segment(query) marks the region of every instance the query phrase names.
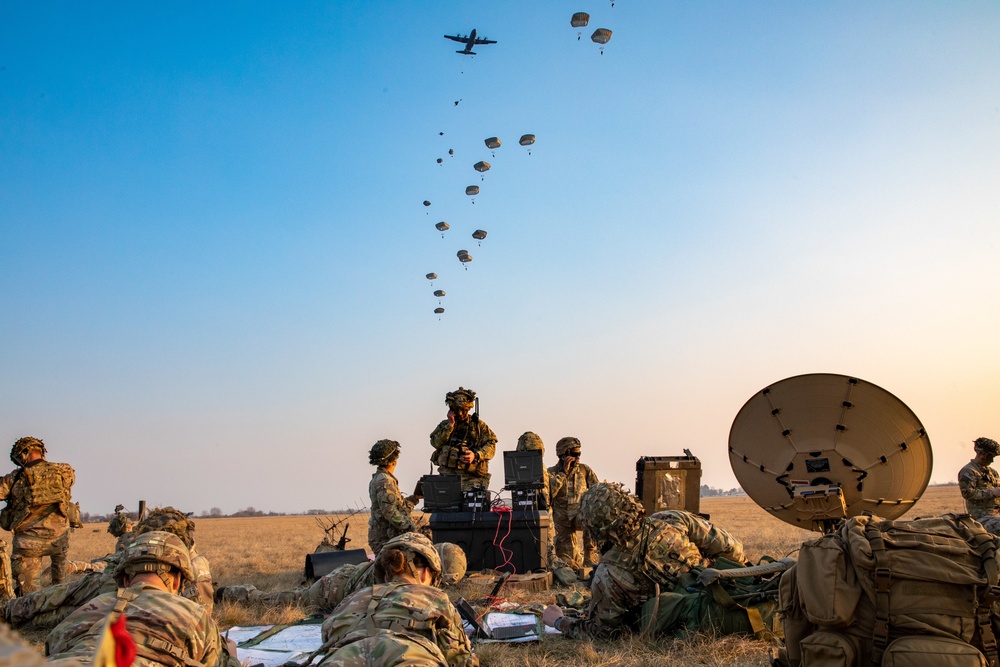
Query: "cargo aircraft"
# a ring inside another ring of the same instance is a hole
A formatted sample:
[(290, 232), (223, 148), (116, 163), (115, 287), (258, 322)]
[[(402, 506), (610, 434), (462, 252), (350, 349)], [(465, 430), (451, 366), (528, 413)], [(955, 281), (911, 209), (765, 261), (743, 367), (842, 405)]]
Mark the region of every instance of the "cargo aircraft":
[(481, 45), (496, 44), (496, 40), (480, 39), (477, 38), (477, 30), (474, 28), (468, 36), (458, 36), (444, 35), (445, 38), (465, 44), (464, 50), (455, 51), (456, 53), (464, 55), (477, 55), (472, 49), (475, 45)]

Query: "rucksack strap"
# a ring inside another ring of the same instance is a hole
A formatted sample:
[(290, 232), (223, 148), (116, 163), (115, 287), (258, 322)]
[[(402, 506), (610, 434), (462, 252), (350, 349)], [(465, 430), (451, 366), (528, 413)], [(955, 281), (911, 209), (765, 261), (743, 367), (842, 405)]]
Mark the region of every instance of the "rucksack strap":
[(204, 663), (191, 659), (184, 650), (166, 641), (155, 638), (146, 638), (137, 643), (137, 648), (140, 654), (143, 653), (142, 648), (145, 647), (151, 649), (156, 652), (147, 652), (144, 657), (157, 661), (162, 660), (162, 654), (166, 653), (174, 658), (178, 663), (188, 667), (202, 667)]
[(980, 558), (987, 583), (980, 594), (977, 590), (976, 622), (978, 639), (990, 667), (1000, 667), (1000, 656), (996, 637), (992, 627), (992, 610), (994, 603), (1000, 600), (1000, 586), (998, 586), (998, 569), (996, 559), (997, 548), (995, 538), (972, 519), (970, 515), (966, 514), (955, 517), (967, 532), (967, 541)]
[(876, 525), (870, 519), (865, 529), (865, 536), (871, 545), (875, 566), (875, 620), (873, 628), (873, 640), (872, 663), (880, 665), (889, 640), (890, 626), (890, 591), (892, 574), (888, 564), (888, 558), (882, 533), (892, 528), (893, 524), (892, 520), (884, 520)]
[(754, 638), (761, 639), (765, 637), (765, 634), (769, 629), (760, 612), (756, 607), (742, 605), (733, 598), (718, 581), (709, 587), (715, 602), (721, 607), (727, 610), (742, 610), (746, 615), (752, 629)]

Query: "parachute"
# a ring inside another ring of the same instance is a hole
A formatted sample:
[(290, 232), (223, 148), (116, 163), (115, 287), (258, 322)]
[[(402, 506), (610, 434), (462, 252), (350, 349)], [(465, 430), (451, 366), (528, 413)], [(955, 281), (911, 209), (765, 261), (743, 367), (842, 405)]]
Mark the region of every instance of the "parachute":
[(479, 194), (480, 190), (479, 186), (471, 185), (465, 189), (466, 195), (472, 198), (473, 203), (475, 203), (474, 200), (475, 196)]
[(441, 221), (434, 226), (439, 231), (443, 233), (441, 235), (444, 239), (444, 232), (450, 229), (450, 225), (446, 221)]
[(428, 280), (432, 281), (436, 279), (438, 277), (437, 274), (432, 272), (433, 273), (429, 273), (425, 276)]
[(436, 162), (439, 164), (441, 164), (443, 163), (443, 159), (441, 158), (437, 158)]
[(528, 153), (530, 156), (531, 152), (530, 146), (534, 144), (536, 139), (534, 134), (525, 134), (520, 137), (519, 142), (520, 146), (528, 147)]
[(471, 234), (473, 238), (480, 242), (479, 244), (481, 247), (481, 240), (485, 239), (487, 235), (487, 232), (483, 230), (478, 229)]
[(431, 206), (431, 202), (427, 200), (424, 200), (423, 203), (424, 206), (427, 207)]
[[(465, 265), (472, 261), (472, 257), (467, 250), (462, 249), (457, 252), (457, 256), (460, 262)], [(467, 265), (466, 268), (467, 271)]]
[(450, 156), (454, 156), (454, 149), (450, 149), (449, 148), (448, 153)]
[[(473, 167), (476, 171), (482, 174), (491, 169), (490, 163), (483, 161), (478, 161)], [(484, 177), (481, 178), (484, 180)]]
[(595, 30), (591, 37), (592, 41), (600, 45), (601, 45), (600, 51), (603, 56), (604, 47), (610, 40), (612, 35), (612, 31), (608, 29), (600, 28)]
[(440, 304), (441, 303), (440, 299), (446, 295), (446, 292), (443, 290), (435, 290), (433, 293), (435, 297), (438, 297), (439, 303)]
[[(588, 25), (590, 17), (586, 12), (577, 12), (572, 15), (571, 22), (571, 27), (578, 28), (585, 27)], [(578, 41), (581, 39), (582, 31), (578, 31)]]
[(484, 140), (485, 145), (491, 150), (491, 155), (495, 158), (495, 149), (501, 146), (501, 141), (496, 137), (490, 137)]
[(434, 313), (439, 315), (439, 320), (441, 319), (440, 316), (442, 314), (446, 311), (443, 307), (438, 307), (434, 309)]

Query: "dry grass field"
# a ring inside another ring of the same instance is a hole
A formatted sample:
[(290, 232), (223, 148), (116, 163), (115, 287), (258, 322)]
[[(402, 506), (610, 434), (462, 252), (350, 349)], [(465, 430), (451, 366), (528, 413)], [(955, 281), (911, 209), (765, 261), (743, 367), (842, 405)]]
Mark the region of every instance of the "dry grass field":
[[(767, 665), (768, 643), (736, 637), (689, 636), (684, 638), (643, 641), (635, 638), (616, 642), (584, 642), (552, 637), (530, 644), (483, 644), (477, 650), (484, 665), (554, 667), (619, 665), (623, 667), (668, 664), (744, 667)], [(295, 517), (197, 519), (196, 537), (199, 550), (209, 558), (217, 585), (250, 583), (265, 591), (291, 589), (301, 583), (305, 556), (323, 539), (323, 532), (314, 517)], [(752, 560), (764, 555), (780, 557), (794, 553), (803, 540), (811, 539), (815, 534), (788, 526), (760, 509), (747, 497), (703, 498), (701, 511), (710, 513), (713, 521), (742, 539)], [(307, 610), (295, 607), (267, 608), (233, 604), (216, 606), (215, 617), (221, 628), (239, 625), (291, 622), (305, 615)], [(106, 524), (89, 524), (74, 533), (71, 544), (70, 559), (88, 560), (109, 552), (115, 541), (106, 532)], [(956, 486), (930, 488), (905, 519), (963, 510), (964, 506)], [(460, 595), (472, 600), (484, 597), (491, 586), (487, 577), (471, 577), (450, 592), (454, 600)], [(367, 517), (360, 515), (350, 518), (349, 547), (366, 547)], [(510, 601), (527, 604), (553, 604), (555, 591), (528, 594), (508, 593)]]

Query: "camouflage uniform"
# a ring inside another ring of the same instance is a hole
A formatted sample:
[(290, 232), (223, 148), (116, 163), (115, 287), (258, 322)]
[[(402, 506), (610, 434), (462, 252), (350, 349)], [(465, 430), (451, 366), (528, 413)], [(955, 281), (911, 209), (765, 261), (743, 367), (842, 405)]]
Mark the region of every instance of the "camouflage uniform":
[[(591, 601), (587, 617), (579, 619), (563, 617), (557, 626), (563, 634), (573, 638), (608, 637), (637, 626), (643, 603), (661, 593), (684, 592), (687, 581), (681, 578), (692, 569), (707, 566), (715, 559), (722, 557), (739, 564), (744, 562), (743, 545), (733, 536), (698, 516), (681, 510), (662, 512), (643, 520), (642, 505), (618, 485), (602, 483), (588, 491), (581, 502), (581, 512), (586, 529), (600, 542), (609, 542), (613, 545), (602, 557), (591, 582)], [(685, 612), (682, 599), (678, 599), (678, 605), (662, 611), (680, 615)]]
[[(11, 460), (20, 468), (0, 478), (0, 500), (7, 500), (7, 506), (0, 514), (0, 525), (14, 533), (11, 557), (11, 569), (18, 596), (37, 590), (43, 557), (50, 556), (52, 584), (58, 584), (64, 580), (70, 528), (69, 517), (72, 487), (75, 481), (75, 472), (69, 464), (48, 462), (44, 459), (45, 449), (41, 440), (29, 437), (18, 439), (11, 451)], [(24, 461), (24, 456), (32, 450), (39, 450), (43, 457), (32, 461)]]
[[(544, 444), (540, 436), (530, 431), (526, 431), (518, 439), (515, 451), (540, 451), (544, 457)], [(553, 570), (568, 567), (568, 564), (557, 558), (554, 541), (554, 529), (546, 530), (547, 540), (547, 560), (549, 568)], [(551, 517), (550, 480), (550, 472), (543, 467), (542, 473), (543, 477), (542, 484), (540, 509), (548, 510)], [(574, 579), (576, 574), (569, 572), (570, 573)]]
[[(539, 435), (529, 431), (525, 431), (518, 439), (515, 451), (540, 451), (544, 457), (544, 444)], [(542, 474), (543, 476), (542, 488), (540, 490), (544, 505), (543, 509), (551, 509), (550, 494), (550, 478), (548, 469), (543, 468)]]
[(336, 647), (320, 665), (369, 666), (414, 665), (475, 667), (480, 663), (472, 652), (470, 642), (463, 629), (462, 621), (446, 593), (435, 587), (417, 584), (388, 583), (361, 590), (348, 597), (323, 624), (322, 635), (325, 643), (330, 643)]
[(120, 504), (116, 506), (114, 516), (109, 523), (107, 532), (117, 538), (132, 530), (133, 522), (131, 518), (127, 513), (123, 513), (124, 506)]
[[(123, 615), (126, 619), (126, 629), (135, 641), (138, 654), (134, 667), (180, 667), (196, 664), (208, 667), (230, 663), (216, 625), (203, 606), (144, 582), (139, 582), (129, 587), (101, 595), (73, 612), (49, 634), (46, 640), (46, 654), (53, 659), (92, 656), (102, 638), (106, 619)], [(140, 535), (130, 544), (116, 569), (116, 579), (121, 584), (140, 572), (175, 572), (188, 581), (193, 577), (188, 552), (182, 541), (174, 534), (154, 531)]]
[[(430, 442), (435, 451), (431, 457), (431, 462), (438, 466), (439, 474), (460, 475), (463, 491), (479, 488), (488, 489), (491, 475), (488, 470), (489, 461), (495, 456), (497, 437), (487, 424), (474, 414), (464, 419), (457, 419), (453, 428), (447, 419), (439, 423), (430, 436)], [(462, 408), (470, 411), (475, 401), (475, 392), (461, 388), (446, 395), (446, 404), (453, 409)], [(472, 463), (463, 463), (457, 459), (466, 450), (472, 451), (475, 457)]]
[(990, 492), (993, 488), (1000, 487), (1000, 475), (992, 466), (982, 466), (973, 460), (964, 466), (959, 473), (958, 477), (959, 487), (966, 504), (967, 512), (975, 518), (1000, 514), (1000, 498), (996, 498)]
[[(332, 611), (348, 596), (361, 589), (375, 585), (373, 562), (369, 561), (361, 564), (347, 564), (339, 566), (313, 583), (310, 587), (293, 590), (264, 593), (249, 585), (228, 586), (220, 589), (219, 599), (234, 601), (253, 601), (272, 606), (283, 605), (296, 605), (328, 613)], [(453, 543), (440, 543), (433, 545), (440, 555), (442, 566), (442, 586), (457, 584), (466, 574), (467, 562), (464, 551)]]
[(48, 587), (9, 601), (4, 610), (4, 619), (14, 627), (50, 628), (61, 622), (74, 610), (102, 594), (113, 593), (118, 589), (113, 575), (126, 547), (137, 535), (156, 529), (175, 531), (187, 545), (193, 571), (193, 581), (188, 583), (181, 592), (181, 596), (203, 605), (211, 615), (214, 605), (214, 591), (208, 559), (196, 552), (193, 542), (193, 523), (182, 513), (169, 507), (155, 509), (129, 533), (119, 538), (115, 552), (105, 559), (107, 564), (103, 572), (88, 572), (82, 577), (73, 581)]
[[(966, 503), (967, 512), (976, 520), (986, 516), (1000, 514), (1000, 499), (992, 496), (992, 490), (1000, 486), (1000, 476), (996, 470), (987, 464), (982, 464), (974, 458), (959, 471), (958, 478), (960, 492)], [(978, 438), (975, 442), (975, 449), (977, 456), (984, 453), (989, 457), (996, 456), (1000, 451), (1000, 446), (994, 441), (988, 438)]]
[[(375, 564), (376, 585), (356, 592), (344, 600), (322, 626), (324, 660), (319, 664), (329, 666), (388, 667), (392, 665), (411, 665), (476, 667), (480, 664), (473, 654), (458, 613), (446, 594), (436, 587), (441, 581), (444, 568), (438, 551), (424, 535), (411, 532), (395, 537), (387, 543)], [(400, 577), (380, 568), (390, 548), (404, 553), (403, 572), (409, 573), (409, 577)], [(430, 584), (408, 583), (413, 578), (423, 579), (424, 570), (419, 574), (415, 568), (421, 559), (431, 573)], [(386, 577), (394, 577), (390, 582), (381, 581)]]
[(184, 598), (145, 584), (140, 584), (114, 593), (106, 593), (89, 602), (72, 613), (49, 634), (46, 640), (46, 654), (54, 658), (91, 656), (100, 642), (104, 619), (109, 615), (120, 601), (128, 600), (123, 613), (126, 617), (126, 627), (137, 643), (139, 655), (133, 667), (184, 666), (175, 656), (192, 659), (208, 667), (219, 664), (222, 652), (220, 635), (214, 622), (204, 607)]
[[(590, 467), (575, 461), (567, 472), (561, 459), (559, 464), (548, 468), (549, 484), (550, 508), (555, 535), (554, 548), (556, 556), (573, 569), (596, 564), (597, 553), (593, 540), (584, 531), (582, 536), (583, 546), (582, 554), (576, 540), (576, 532), (584, 530), (579, 515), (580, 499), (587, 489), (599, 483), (597, 476)], [(560, 439), (557, 445), (557, 454), (560, 458), (573, 451), (579, 451), (580, 441), (576, 438), (569, 437)]]
[(413, 505), (400, 494), (397, 478), (385, 467), (398, 459), (400, 447), (398, 442), (390, 440), (379, 440), (372, 448), (370, 454), (370, 464), (378, 466), (377, 472), (373, 474), (369, 487), (371, 507), (369, 522), (368, 538), (369, 546), (373, 553), (378, 554), (384, 544), (392, 538), (400, 534), (417, 530), (411, 515)]
[[(0, 667), (53, 667), (53, 663), (46, 661), (40, 654), (37, 649), (15, 631), (11, 629), (4, 624), (0, 622)], [(85, 660), (69, 659), (57, 663), (61, 667), (93, 667), (93, 661), (89, 658)]]
[(372, 561), (359, 564), (344, 564), (318, 579), (310, 586), (289, 591), (263, 592), (250, 585), (227, 586), (219, 589), (219, 599), (230, 601), (252, 601), (272, 606), (285, 605), (295, 605), (315, 609), (326, 614), (336, 608), (344, 598), (360, 589), (374, 585), (374, 570)]

